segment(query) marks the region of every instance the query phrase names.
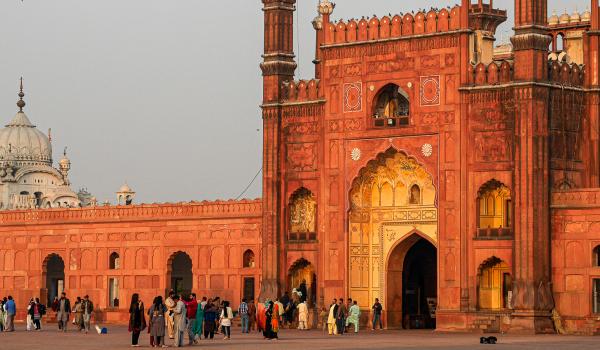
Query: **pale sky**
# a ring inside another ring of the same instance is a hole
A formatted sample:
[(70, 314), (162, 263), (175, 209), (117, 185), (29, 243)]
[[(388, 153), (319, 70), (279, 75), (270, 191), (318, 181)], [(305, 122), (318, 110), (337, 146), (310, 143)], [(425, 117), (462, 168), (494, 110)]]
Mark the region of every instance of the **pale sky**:
[[(260, 109), (262, 86), (259, 65), (263, 46), (261, 0), (23, 0), (1, 0), (0, 6), (0, 122), (7, 123), (16, 113), (18, 78), (24, 77), (28, 117), (44, 132), (51, 128), (56, 163), (66, 145), (72, 162), (71, 179), (74, 189), (85, 187), (101, 201), (115, 201), (115, 192), (125, 180), (137, 193), (137, 202), (153, 202), (225, 199), (237, 197), (261, 167), (262, 125)], [(337, 0), (333, 18), (358, 18), (362, 16), (383, 15), (454, 4), (459, 1), (383, 0)], [(310, 23), (315, 16), (317, 0), (298, 0), (299, 78), (311, 78), (313, 74), (314, 32)], [(590, 1), (549, 0), (549, 8), (572, 13), (576, 6), (582, 12)], [(253, 198), (261, 196), (260, 176), (243, 197)], [(513, 0), (494, 0), (495, 7), (508, 8), (512, 18)], [(498, 30), (506, 35), (496, 35), (507, 39), (512, 24), (506, 23)]]

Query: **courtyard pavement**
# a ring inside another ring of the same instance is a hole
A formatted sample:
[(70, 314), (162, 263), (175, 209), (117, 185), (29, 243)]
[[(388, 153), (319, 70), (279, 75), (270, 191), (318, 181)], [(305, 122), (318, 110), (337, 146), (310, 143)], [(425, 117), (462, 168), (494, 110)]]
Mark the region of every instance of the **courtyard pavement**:
[[(362, 331), (358, 335), (328, 336), (317, 330), (306, 331), (284, 330), (280, 332), (280, 340), (265, 341), (261, 335), (255, 332), (250, 334), (240, 334), (238, 327), (232, 330), (232, 340), (224, 341), (221, 336), (216, 336), (214, 340), (202, 340), (200, 344), (191, 347), (201, 349), (233, 349), (254, 350), (283, 349), (287, 350), (306, 349), (312, 350), (321, 349), (371, 349), (375, 350), (390, 349), (539, 349), (547, 350), (558, 349), (600, 349), (600, 337), (544, 335), (528, 336), (506, 335), (495, 335), (498, 339), (498, 345), (479, 345), (479, 334), (452, 333), (441, 333), (429, 331), (403, 331), (397, 330), (375, 331)], [(130, 348), (131, 337), (125, 326), (109, 326), (109, 335), (99, 335), (95, 333), (85, 334), (72, 330), (65, 334), (57, 332), (56, 324), (47, 324), (45, 329), (39, 332), (26, 332), (23, 324), (18, 324), (16, 333), (0, 333), (0, 350), (14, 350), (57, 349), (64, 350), (125, 349)], [(149, 347), (149, 337), (147, 333), (143, 333), (140, 340), (141, 347)], [(167, 345), (173, 344), (169, 339)]]

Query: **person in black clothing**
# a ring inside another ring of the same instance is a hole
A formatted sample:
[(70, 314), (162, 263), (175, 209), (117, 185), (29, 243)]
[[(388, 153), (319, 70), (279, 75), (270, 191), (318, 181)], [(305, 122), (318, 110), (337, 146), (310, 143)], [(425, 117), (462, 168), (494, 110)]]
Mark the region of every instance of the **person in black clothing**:
[(372, 307), (373, 313), (372, 330), (376, 330), (376, 325), (378, 322), (380, 329), (383, 329), (381, 316), (382, 314), (382, 306), (380, 303), (378, 298), (376, 298), (375, 301), (374, 305)]
[(206, 304), (204, 308), (204, 338), (207, 339), (210, 337), (210, 339), (214, 339), (216, 321), (218, 317), (217, 313), (218, 309), (213, 303), (212, 299), (209, 299)]
[(144, 306), (143, 302), (139, 299), (139, 295), (135, 292), (132, 296), (131, 302), (129, 310), (130, 315), (129, 324), (129, 331), (132, 332), (132, 347), (138, 347), (139, 337), (141, 332), (146, 328), (146, 324), (144, 310)]
[(306, 280), (303, 279), (301, 283), (298, 288), (298, 290), (300, 293), (300, 303), (305, 302), (307, 299), (307, 289)]

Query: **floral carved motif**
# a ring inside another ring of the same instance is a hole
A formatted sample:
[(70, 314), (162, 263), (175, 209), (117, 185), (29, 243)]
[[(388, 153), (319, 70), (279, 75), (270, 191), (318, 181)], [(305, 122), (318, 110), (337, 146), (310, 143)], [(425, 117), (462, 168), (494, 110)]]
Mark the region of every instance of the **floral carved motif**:
[(420, 100), (421, 106), (435, 106), (440, 104), (440, 76), (424, 76), (420, 77)]
[(475, 152), (475, 159), (480, 162), (490, 162), (509, 161), (512, 159), (513, 141), (509, 133), (501, 131), (502, 132), (481, 132), (476, 134), (474, 138)]
[(309, 171), (316, 170), (316, 143), (302, 143), (300, 144), (292, 144), (288, 145), (287, 156), (288, 164), (291, 169), (295, 171)]
[(368, 74), (386, 73), (403, 70), (414, 69), (414, 58), (402, 58), (402, 59), (387, 61), (382, 61), (368, 63), (367, 70)]

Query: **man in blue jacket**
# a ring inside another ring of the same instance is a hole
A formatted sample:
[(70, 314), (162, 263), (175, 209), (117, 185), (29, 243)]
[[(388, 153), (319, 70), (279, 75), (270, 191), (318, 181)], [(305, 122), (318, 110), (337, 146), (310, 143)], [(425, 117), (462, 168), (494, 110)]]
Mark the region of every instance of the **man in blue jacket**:
[(12, 332), (15, 330), (14, 327), (14, 320), (16, 312), (16, 305), (12, 297), (9, 294), (7, 302), (4, 307), (7, 314), (7, 318), (6, 331), (8, 332)]

